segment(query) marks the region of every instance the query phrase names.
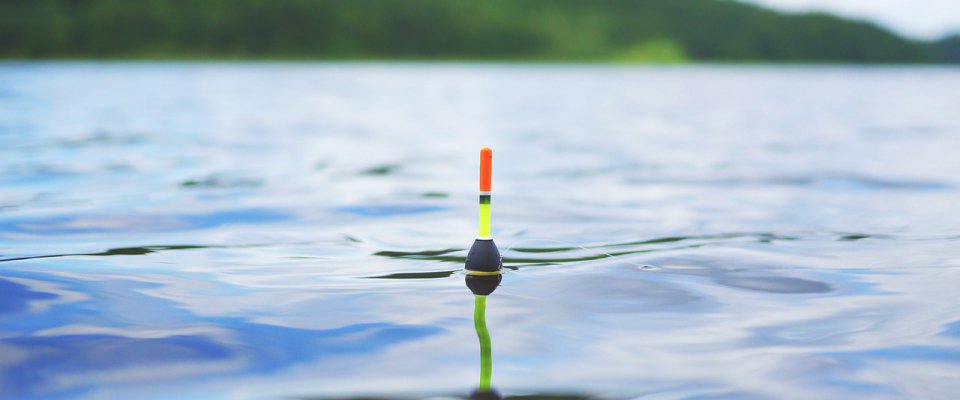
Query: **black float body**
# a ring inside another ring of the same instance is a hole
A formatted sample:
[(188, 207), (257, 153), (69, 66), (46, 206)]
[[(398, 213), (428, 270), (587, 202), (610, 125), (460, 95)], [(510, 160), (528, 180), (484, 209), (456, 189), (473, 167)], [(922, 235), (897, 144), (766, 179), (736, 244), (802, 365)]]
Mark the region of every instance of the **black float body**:
[(489, 272), (496, 272), (502, 270), (502, 261), (501, 256), (497, 247), (492, 239), (476, 239), (468, 252), (464, 268), (468, 271)]
[[(492, 239), (476, 239), (468, 252), (465, 264), (466, 273), (467, 273), (465, 280), (466, 286), (476, 295), (486, 296), (492, 293), (498, 286), (503, 278), (500, 272), (502, 269), (502, 261), (501, 256), (497, 247)], [(476, 272), (487, 273), (482, 275), (473, 275), (469, 273), (472, 271)]]

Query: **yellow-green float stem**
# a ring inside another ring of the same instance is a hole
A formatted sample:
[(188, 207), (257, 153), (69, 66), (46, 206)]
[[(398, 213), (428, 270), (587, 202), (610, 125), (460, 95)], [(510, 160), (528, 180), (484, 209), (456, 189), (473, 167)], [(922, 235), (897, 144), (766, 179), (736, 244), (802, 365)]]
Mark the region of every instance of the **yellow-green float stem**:
[(491, 238), (491, 225), (490, 220), (491, 216), (490, 211), (490, 195), (480, 195), (479, 216), (479, 223), (478, 238)]

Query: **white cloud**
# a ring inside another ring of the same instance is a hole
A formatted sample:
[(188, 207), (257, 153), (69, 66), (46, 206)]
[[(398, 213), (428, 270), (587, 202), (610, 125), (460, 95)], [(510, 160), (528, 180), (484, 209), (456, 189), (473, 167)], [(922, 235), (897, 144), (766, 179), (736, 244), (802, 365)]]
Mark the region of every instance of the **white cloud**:
[(960, 1), (954, 0), (744, 0), (748, 2), (760, 4), (787, 11), (824, 11), (843, 16), (871, 20), (907, 36), (924, 39), (938, 38), (948, 34), (960, 32)]

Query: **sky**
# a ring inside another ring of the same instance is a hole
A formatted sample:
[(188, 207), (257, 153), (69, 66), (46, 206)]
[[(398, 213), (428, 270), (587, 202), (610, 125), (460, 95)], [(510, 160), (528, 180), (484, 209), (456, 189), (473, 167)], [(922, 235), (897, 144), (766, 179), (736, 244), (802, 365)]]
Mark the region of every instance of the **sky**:
[(960, 0), (745, 0), (748, 2), (755, 3), (786, 11), (824, 11), (843, 16), (871, 20), (905, 36), (921, 39), (936, 39), (952, 33), (960, 33)]

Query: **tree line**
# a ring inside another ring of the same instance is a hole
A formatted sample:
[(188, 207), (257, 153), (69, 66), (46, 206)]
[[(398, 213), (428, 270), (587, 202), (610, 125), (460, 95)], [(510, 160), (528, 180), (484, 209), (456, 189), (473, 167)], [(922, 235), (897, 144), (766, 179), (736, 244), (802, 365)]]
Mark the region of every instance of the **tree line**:
[(960, 62), (960, 35), (937, 41), (922, 41), (902, 37), (872, 23), (841, 18), (821, 13), (789, 14), (730, 0), (213, 0), (5, 0), (0, 3), (0, 58), (285, 59), (377, 60), (382, 59), (517, 60), (527, 61), (722, 62), (900, 62), (910, 63)]

